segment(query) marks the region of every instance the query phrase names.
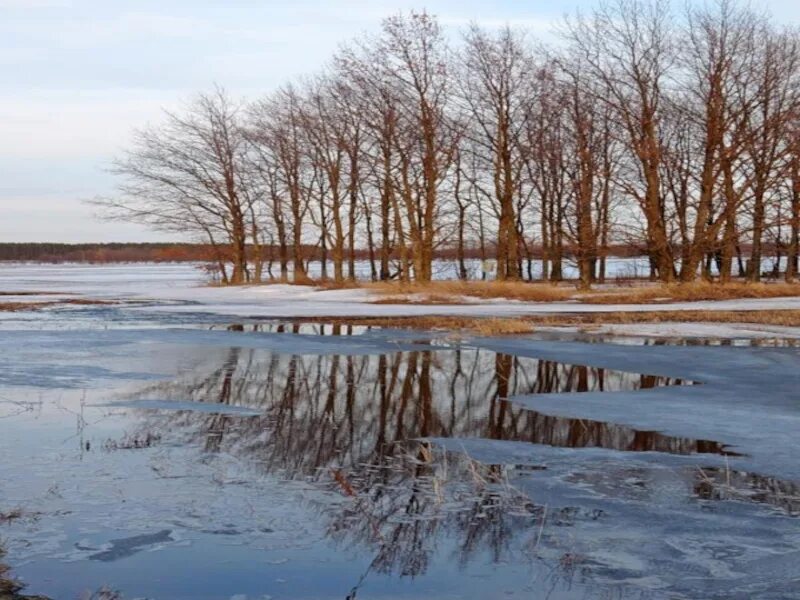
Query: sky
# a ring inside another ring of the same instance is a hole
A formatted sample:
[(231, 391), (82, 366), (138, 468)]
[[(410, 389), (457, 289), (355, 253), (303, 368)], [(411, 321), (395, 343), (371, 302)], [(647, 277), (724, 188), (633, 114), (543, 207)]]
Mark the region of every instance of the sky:
[[(453, 37), (472, 21), (490, 27), (508, 24), (525, 27), (545, 39), (567, 12), (590, 9), (597, 0), (415, 0), (0, 0), (0, 242), (46, 241), (63, 242), (162, 241), (176, 239), (174, 234), (158, 234), (134, 224), (102, 222), (85, 200), (114, 193), (115, 179), (107, 170), (115, 156), (119, 156), (136, 128), (159, 122), (163, 109), (176, 109), (192, 95), (220, 84), (236, 97), (257, 98), (293, 78), (318, 70), (341, 43), (378, 28), (382, 19), (402, 11), (424, 9), (437, 16)], [(796, 0), (762, 0), (757, 6), (765, 6), (780, 23), (800, 25), (800, 3)]]

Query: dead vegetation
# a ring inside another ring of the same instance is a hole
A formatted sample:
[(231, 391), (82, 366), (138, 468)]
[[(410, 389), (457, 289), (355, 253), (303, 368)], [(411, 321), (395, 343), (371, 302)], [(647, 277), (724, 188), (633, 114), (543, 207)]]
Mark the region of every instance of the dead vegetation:
[(12, 522), (20, 519), (24, 517), (25, 513), (20, 508), (16, 508), (5, 512), (0, 512), (0, 524), (4, 524)]
[(453, 316), (445, 315), (420, 315), (414, 316), (380, 317), (326, 317), (304, 318), (297, 321), (307, 323), (312, 322), (339, 325), (356, 325), (368, 327), (377, 327), (439, 331), (461, 332), (479, 335), (506, 335), (530, 333), (534, 331), (534, 322), (526, 317), (516, 318)]
[(447, 280), (426, 282), (369, 282), (347, 281), (338, 282), (326, 280), (309, 280), (308, 284), (320, 290), (363, 289), (373, 294), (372, 304), (437, 305), (453, 305), (468, 304), (473, 301), (508, 300), (524, 302), (575, 302), (604, 305), (615, 304), (665, 304), (677, 302), (717, 301), (743, 299), (761, 299), (800, 296), (800, 283), (735, 281), (727, 283), (701, 281), (682, 283), (663, 284), (640, 280), (623, 280), (613, 284), (599, 286), (591, 290), (579, 290), (574, 283), (529, 282), (519, 281), (475, 281)]
[[(15, 600), (21, 597), (15, 594), (23, 587), (20, 584), (10, 577), (10, 568), (6, 565), (0, 562), (0, 600)], [(3, 551), (0, 548), (0, 559), (4, 555)]]
[(105, 300), (89, 298), (70, 298), (62, 300), (54, 301), (32, 302), (0, 302), (0, 312), (13, 312), (32, 311), (60, 306), (66, 306), (70, 305), (81, 306), (99, 306), (116, 305), (124, 303), (124, 301), (116, 300)]
[(397, 304), (408, 305), (460, 305), (469, 304), (459, 297), (439, 294), (417, 294), (406, 296), (390, 296), (371, 301), (372, 304), (399, 305)]
[(9, 291), (0, 291), (0, 297), (5, 296), (17, 296), (21, 297), (28, 296), (40, 296), (44, 295), (51, 296), (55, 296), (72, 295), (66, 292), (42, 291), (17, 291), (11, 290)]
[(616, 324), (675, 323), (730, 323), (795, 327), (800, 327), (800, 310), (789, 309), (783, 310), (757, 311), (676, 310), (652, 311), (625, 311), (536, 315), (522, 317), (527, 321), (540, 326), (570, 326)]
[(340, 285), (316, 284), (320, 289), (338, 289), (360, 287), (374, 293), (377, 297), (371, 303), (382, 304), (456, 305), (468, 303), (467, 299), (482, 300), (508, 300), (530, 302), (579, 302), (587, 304), (663, 304), (677, 302), (711, 301), (745, 299), (757, 299), (800, 296), (800, 283), (761, 283), (735, 282), (724, 284), (709, 282), (700, 282), (669, 284), (652, 284), (648, 282), (599, 288), (588, 291), (579, 291), (573, 285), (562, 284), (498, 281), (448, 281), (424, 283), (412, 283), (390, 282)]
[(160, 434), (154, 434), (148, 431), (140, 434), (125, 434), (121, 439), (117, 440), (109, 438), (103, 444), (103, 449), (107, 451), (126, 450), (140, 449), (149, 448), (158, 444), (161, 440)]
[[(33, 596), (23, 595), (19, 593), (24, 587), (22, 584), (12, 577), (10, 567), (2, 562), (0, 564), (0, 600), (50, 600), (43, 596)], [(16, 520), (24, 518), (28, 514), (20, 509), (13, 509), (6, 512), (0, 512), (0, 524), (9, 523)], [(5, 554), (4, 547), (0, 546), (0, 560), (1, 562)]]
[(124, 302), (120, 300), (104, 300), (92, 298), (69, 298), (71, 299), (62, 300), (55, 303), (61, 305), (118, 305)]
[(736, 282), (725, 284), (706, 282), (692, 282), (694, 283), (668, 284), (622, 288), (606, 291), (596, 291), (579, 296), (581, 302), (593, 304), (652, 304), (676, 302), (713, 301), (741, 299), (756, 299), (800, 296), (800, 283), (756, 283)]
[(530, 333), (534, 330), (534, 325), (530, 322), (522, 319), (506, 318), (485, 318), (481, 319), (469, 319), (458, 328), (478, 335), (508, 335)]
[(4, 512), (0, 511), (0, 525), (4, 525), (23, 520), (30, 521), (36, 521), (41, 517), (41, 513), (34, 511), (28, 511), (18, 507)]
[(434, 281), (427, 283), (412, 282), (406, 283), (373, 283), (364, 285), (366, 289), (384, 295), (394, 296), (403, 295), (416, 295), (421, 297), (431, 295), (439, 299), (446, 297), (454, 298), (463, 297), (487, 300), (494, 299), (502, 299), (533, 302), (553, 302), (570, 300), (576, 293), (575, 288), (571, 286), (560, 286), (548, 283), (538, 283), (503, 281), (472, 281), (449, 280), (445, 281)]
[(104, 586), (94, 592), (86, 592), (79, 597), (80, 600), (124, 600), (123, 595), (118, 591), (112, 589), (106, 586)]
[(334, 324), (439, 331), (452, 331), (483, 335), (506, 335), (531, 333), (538, 327), (576, 327), (596, 325), (669, 323), (733, 323), (795, 327), (800, 327), (800, 309), (764, 311), (717, 311), (711, 310), (661, 311), (566, 313), (558, 314), (525, 315), (517, 317), (480, 317), (436, 315), (381, 317), (332, 317), (304, 318), (302, 322), (317, 322)]
[(30, 310), (35, 310), (41, 307), (43, 303), (21, 302), (0, 302), (0, 312), (18, 312)]

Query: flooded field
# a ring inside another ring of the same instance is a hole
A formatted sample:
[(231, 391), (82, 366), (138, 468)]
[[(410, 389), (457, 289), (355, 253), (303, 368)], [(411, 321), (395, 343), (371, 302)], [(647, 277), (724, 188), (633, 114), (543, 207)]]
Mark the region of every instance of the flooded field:
[(0, 598), (302, 599), (685, 598), (800, 598), (800, 352), (794, 343), (697, 340), (656, 344), (646, 338), (604, 339), (575, 334), (496, 338), (463, 338), (352, 326), (227, 319), (198, 312), (166, 313), (154, 304), (57, 307), (2, 316), (0, 333)]

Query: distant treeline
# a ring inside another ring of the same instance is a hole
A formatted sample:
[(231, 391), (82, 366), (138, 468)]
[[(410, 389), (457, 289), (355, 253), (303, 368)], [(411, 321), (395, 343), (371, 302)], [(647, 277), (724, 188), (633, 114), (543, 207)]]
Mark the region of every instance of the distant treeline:
[[(220, 251), (207, 244), (179, 243), (98, 243), (76, 244), (54, 243), (0, 243), (0, 261), (27, 261), (51, 263), (68, 262), (103, 263), (135, 262), (214, 262)], [(625, 257), (635, 256), (644, 254), (643, 248), (619, 245), (611, 247), (609, 252), (610, 256)], [(260, 251), (264, 261), (277, 261), (280, 257), (280, 248), (276, 246), (261, 246)], [(323, 251), (318, 247), (306, 246), (303, 251), (308, 260), (317, 261), (322, 259)], [(444, 260), (456, 260), (458, 253), (456, 249), (443, 248), (436, 251), (436, 258)], [(479, 259), (486, 255), (486, 250), (482, 251), (478, 248), (466, 248), (464, 254), (467, 259)], [(354, 256), (358, 260), (374, 260), (368, 249), (357, 249)], [(534, 249), (532, 257), (541, 258), (541, 249)], [(252, 258), (254, 249), (248, 246), (248, 255)]]
[(207, 261), (213, 255), (209, 246), (200, 244), (172, 243), (108, 243), (72, 244), (50, 243), (0, 243), (0, 261), (72, 262), (106, 263), (111, 262), (163, 262), (186, 261)]

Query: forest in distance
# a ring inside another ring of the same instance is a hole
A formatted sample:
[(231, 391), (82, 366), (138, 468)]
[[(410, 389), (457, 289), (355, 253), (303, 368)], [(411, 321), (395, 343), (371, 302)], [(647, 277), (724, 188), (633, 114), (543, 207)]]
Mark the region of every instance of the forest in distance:
[(121, 183), (116, 195), (93, 200), (108, 215), (191, 236), (208, 246), (222, 283), (260, 282), (264, 277), (264, 247), (276, 253), (280, 280), (309, 281), (308, 261), (320, 259), (322, 277), (338, 283), (356, 278), (356, 259), (367, 256), (373, 280), (431, 281), (434, 258), (447, 251), (458, 263), (458, 276), (468, 278), (465, 260), (474, 255), (496, 261), (497, 280), (525, 279), (532, 259), (541, 261), (541, 280), (560, 281), (566, 260), (575, 261), (581, 287), (606, 279), (606, 259), (622, 246), (650, 259), (650, 277), (665, 282), (739, 278), (760, 281), (765, 257), (785, 258), (784, 278), (796, 279), (800, 236), (800, 34), (736, 0), (681, 7), (662, 0), (614, 0), (587, 14), (565, 19), (558, 44), (544, 44), (522, 29), (468, 27), (455, 42), (431, 14), (412, 12), (387, 18), (379, 31), (343, 45), (323, 69), (253, 101), (238, 100), (221, 87), (197, 96), (179, 112), (167, 113), (161, 124), (138, 131), (131, 146), (114, 164)]
[[(181, 262), (211, 262), (220, 255), (229, 259), (226, 249), (202, 243), (172, 243), (150, 242), (132, 243), (122, 242), (100, 243), (0, 242), (0, 261), (16, 262), (67, 263), (94, 263)], [(640, 248), (620, 245), (608, 247), (608, 256), (622, 258), (639, 256)], [(280, 246), (260, 245), (258, 249), (262, 261), (280, 261), (281, 251)], [(324, 248), (317, 245), (304, 245), (302, 251), (306, 261), (321, 261), (324, 255)], [(463, 248), (463, 259), (484, 259), (494, 254), (494, 247), (485, 248), (486, 252), (482, 253), (480, 248)], [(434, 258), (440, 260), (455, 260), (459, 257), (456, 249), (443, 247), (435, 251)], [(370, 260), (370, 251), (365, 248), (356, 248), (353, 255), (357, 261)], [(248, 245), (245, 250), (249, 262), (254, 262), (255, 247)], [(533, 248), (528, 258), (541, 260), (542, 248)], [(769, 254), (774, 254), (776, 248), (768, 247)]]

